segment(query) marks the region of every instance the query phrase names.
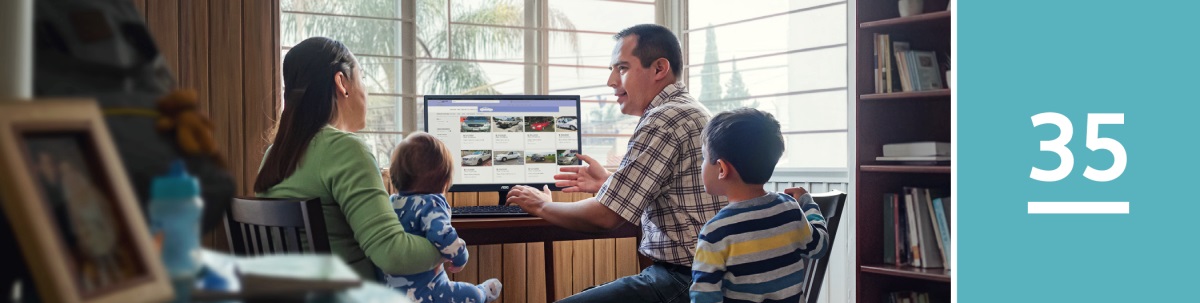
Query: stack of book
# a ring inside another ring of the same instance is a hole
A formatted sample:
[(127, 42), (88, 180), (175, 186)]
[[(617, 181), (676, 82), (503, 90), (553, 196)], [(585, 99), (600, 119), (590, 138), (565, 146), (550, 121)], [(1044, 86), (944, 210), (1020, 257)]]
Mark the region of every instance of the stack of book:
[(935, 52), (929, 51), (911, 50), (908, 42), (896, 41), (890, 41), (890, 34), (874, 34), (875, 92), (880, 93), (911, 92), (941, 89), (945, 88), (942, 78), (942, 67)]
[(906, 265), (922, 268), (943, 268), (950, 269), (950, 236), (949, 221), (951, 198), (946, 197), (948, 191), (927, 188), (905, 187), (902, 193), (889, 193), (884, 195), (884, 229), (884, 262), (889, 264)]
[(912, 142), (906, 143), (883, 144), (883, 155), (875, 159), (879, 161), (900, 162), (903, 164), (912, 164), (931, 165), (949, 161), (951, 158), (950, 144), (946, 142)]

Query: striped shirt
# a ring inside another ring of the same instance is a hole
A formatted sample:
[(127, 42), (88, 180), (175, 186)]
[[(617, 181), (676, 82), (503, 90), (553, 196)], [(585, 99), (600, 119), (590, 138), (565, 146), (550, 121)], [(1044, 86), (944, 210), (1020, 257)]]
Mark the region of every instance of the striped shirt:
[(631, 136), (626, 153), (620, 165), (597, 192), (596, 199), (627, 221), (641, 226), (643, 236), (638, 248), (638, 252), (654, 260), (689, 267), (692, 263), (694, 246), (701, 227), (727, 203), (725, 198), (705, 193), (701, 174), (702, 154), (702, 139), (700, 135), (711, 116), (706, 108), (691, 97), (683, 84), (677, 83), (665, 87), (650, 103)]
[(809, 194), (802, 195), (799, 202), (785, 194), (769, 193), (761, 197), (741, 202), (731, 203), (720, 211), (701, 231), (693, 267), (693, 283), (691, 287), (691, 300), (695, 303), (722, 302), (798, 302), (802, 299), (806, 260), (821, 257), (829, 250), (825, 220), (818, 206)]

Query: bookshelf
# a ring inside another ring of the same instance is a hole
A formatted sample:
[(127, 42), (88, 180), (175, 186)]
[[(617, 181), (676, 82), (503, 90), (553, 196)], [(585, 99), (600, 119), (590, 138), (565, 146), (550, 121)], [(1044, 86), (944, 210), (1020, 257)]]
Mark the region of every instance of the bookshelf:
[(950, 271), (942, 268), (918, 268), (883, 263), (883, 202), (885, 193), (899, 193), (903, 187), (950, 188), (951, 172), (949, 165), (899, 165), (879, 162), (874, 159), (882, 154), (882, 144), (922, 141), (951, 142), (951, 93), (949, 89), (943, 89), (915, 92), (876, 93), (874, 85), (874, 34), (889, 34), (892, 41), (905, 41), (910, 43), (913, 49), (936, 51), (939, 57), (950, 52), (951, 12), (946, 11), (948, 0), (925, 0), (924, 13), (900, 18), (896, 0), (858, 0), (856, 6), (857, 25), (856, 30), (856, 149), (856, 297), (858, 302), (886, 302), (888, 293), (900, 291), (929, 292), (933, 302), (950, 302)]

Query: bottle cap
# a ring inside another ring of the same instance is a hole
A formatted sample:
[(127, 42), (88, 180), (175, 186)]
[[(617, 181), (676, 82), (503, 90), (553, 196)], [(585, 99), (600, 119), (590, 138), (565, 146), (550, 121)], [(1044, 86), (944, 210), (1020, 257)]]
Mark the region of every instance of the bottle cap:
[(151, 189), (151, 199), (162, 199), (191, 198), (199, 195), (199, 185), (197, 180), (187, 172), (186, 166), (182, 160), (176, 160), (171, 163), (169, 172), (165, 175), (161, 175), (153, 179)]

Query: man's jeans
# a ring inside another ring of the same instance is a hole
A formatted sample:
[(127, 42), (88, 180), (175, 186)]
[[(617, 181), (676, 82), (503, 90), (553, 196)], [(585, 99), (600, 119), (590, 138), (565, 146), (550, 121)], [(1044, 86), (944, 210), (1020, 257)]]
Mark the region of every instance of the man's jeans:
[(670, 269), (660, 264), (654, 264), (637, 275), (623, 277), (608, 283), (603, 284), (563, 299), (559, 302), (569, 303), (590, 302), (614, 302), (623, 303), (656, 302), (674, 303), (679, 302), (689, 302), (689, 291), (692, 280), (690, 273), (685, 274), (682, 266)]

